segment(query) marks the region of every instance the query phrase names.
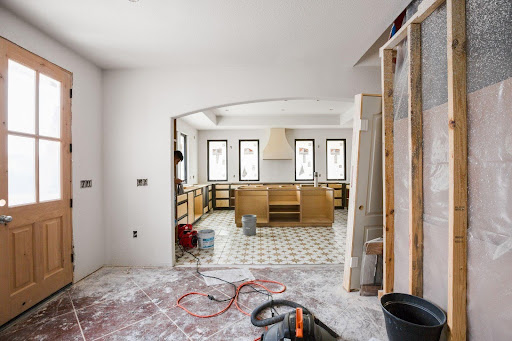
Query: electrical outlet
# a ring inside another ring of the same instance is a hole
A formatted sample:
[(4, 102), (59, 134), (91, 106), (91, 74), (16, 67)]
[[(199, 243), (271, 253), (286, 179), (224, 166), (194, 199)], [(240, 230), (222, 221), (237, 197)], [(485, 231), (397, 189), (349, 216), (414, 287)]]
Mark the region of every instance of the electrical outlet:
[(92, 180), (81, 180), (80, 183), (80, 188), (91, 188), (92, 186)]
[(137, 186), (148, 186), (148, 179), (137, 179)]
[(137, 231), (133, 231), (133, 238), (137, 238), (138, 234), (137, 236), (138, 232)]

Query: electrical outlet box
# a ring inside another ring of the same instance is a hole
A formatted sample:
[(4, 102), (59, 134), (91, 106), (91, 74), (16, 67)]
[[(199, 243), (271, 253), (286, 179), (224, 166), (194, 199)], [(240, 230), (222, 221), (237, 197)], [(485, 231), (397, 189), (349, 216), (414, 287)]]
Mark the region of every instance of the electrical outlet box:
[(138, 232), (137, 231), (133, 231), (133, 238), (137, 238), (138, 234)]
[(138, 188), (140, 186), (148, 186), (148, 179), (137, 179), (137, 184)]
[(91, 188), (92, 186), (92, 180), (81, 180), (80, 183), (80, 188)]

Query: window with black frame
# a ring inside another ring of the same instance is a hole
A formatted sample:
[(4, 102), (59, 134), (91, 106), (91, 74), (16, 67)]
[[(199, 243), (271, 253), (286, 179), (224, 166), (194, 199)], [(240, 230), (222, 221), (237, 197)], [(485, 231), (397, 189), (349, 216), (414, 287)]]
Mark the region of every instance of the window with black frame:
[(314, 181), (315, 163), (314, 139), (295, 139), (295, 180), (298, 181), (304, 180), (309, 181)]
[(207, 149), (208, 181), (228, 181), (228, 170), (227, 147), (227, 140), (207, 140)]
[(326, 144), (326, 151), (327, 173), (327, 180), (346, 180), (346, 139), (327, 139)]
[(180, 133), (179, 138), (179, 147), (183, 155), (183, 161), (178, 164), (180, 165), (179, 172), (179, 178), (183, 181), (181, 182), (185, 183), (187, 182), (188, 174), (187, 176), (188, 170), (188, 154), (187, 137), (184, 133)]
[(259, 140), (239, 140), (239, 177), (240, 181), (259, 181)]

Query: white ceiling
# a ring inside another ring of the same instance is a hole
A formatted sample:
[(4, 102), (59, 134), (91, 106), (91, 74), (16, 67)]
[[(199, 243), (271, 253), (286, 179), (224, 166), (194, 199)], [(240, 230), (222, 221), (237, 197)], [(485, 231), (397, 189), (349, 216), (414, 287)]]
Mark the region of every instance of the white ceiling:
[(152, 67), (158, 65), (214, 65), (218, 66), (288, 64), (307, 65), (321, 63), (352, 66), (359, 60), (411, 0), (378, 1), (370, 0), (261, 0), (254, 1), (232, 0), (143, 0), (136, 2), (120, 0), (0, 0), (0, 4), (104, 68)]
[(337, 128), (352, 128), (354, 108), (353, 100), (338, 101), (320, 100), (281, 100), (250, 103), (229, 106), (208, 110), (179, 118), (198, 130), (269, 128), (303, 128), (308, 129), (313, 128), (317, 129), (322, 128), (328, 129)]

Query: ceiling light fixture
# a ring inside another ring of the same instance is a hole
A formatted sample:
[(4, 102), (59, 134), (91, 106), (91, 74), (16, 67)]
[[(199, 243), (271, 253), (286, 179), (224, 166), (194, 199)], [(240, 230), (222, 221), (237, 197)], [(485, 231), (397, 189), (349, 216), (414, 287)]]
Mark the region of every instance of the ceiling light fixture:
[(140, 0), (128, 0), (131, 2), (138, 2)]

